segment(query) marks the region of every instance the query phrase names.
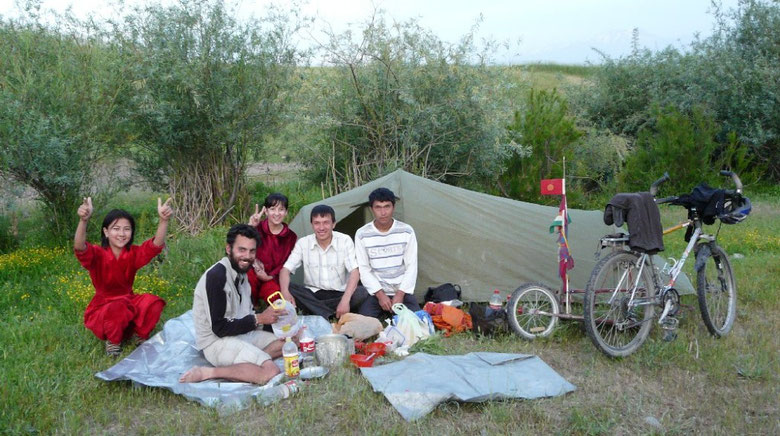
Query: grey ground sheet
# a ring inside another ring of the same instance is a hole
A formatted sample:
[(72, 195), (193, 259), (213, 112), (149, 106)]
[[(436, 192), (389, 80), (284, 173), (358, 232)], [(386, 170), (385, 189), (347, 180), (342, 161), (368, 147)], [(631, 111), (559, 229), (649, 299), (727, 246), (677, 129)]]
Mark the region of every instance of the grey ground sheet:
[(375, 391), (383, 393), (387, 399), (408, 422), (426, 415), (440, 403), (451, 400), (470, 402), (515, 398), (530, 399), (563, 395), (577, 388), (562, 377), (537, 356), (532, 355), (483, 352), (477, 352), (464, 355), (438, 356), (417, 352), (402, 361), (380, 366), (360, 369)]
[[(361, 370), (376, 392), (381, 392), (406, 420), (410, 421), (425, 415), (442, 402), (450, 400), (473, 402), (510, 398), (535, 398), (561, 395), (574, 390), (574, 386), (564, 379), (539, 358), (532, 355), (480, 352), (459, 356), (436, 356), (418, 352), (401, 361)], [(195, 347), (194, 327), (190, 310), (184, 314), (165, 323), (163, 329), (109, 369), (95, 374), (98, 378), (106, 381), (129, 380), (140, 385), (165, 388), (208, 407), (216, 408), (221, 413), (230, 413), (245, 408), (266, 389), (274, 385), (275, 380), (264, 386), (224, 381), (208, 381), (197, 383), (178, 383), (178, 377), (193, 366), (211, 366)], [(331, 332), (331, 326), (324, 318), (317, 316), (302, 316), (302, 321), (316, 337)]]
[[(129, 380), (145, 386), (166, 388), (192, 401), (196, 401), (206, 406), (217, 408), (222, 412), (231, 412), (248, 406), (251, 401), (269, 387), (273, 385), (274, 381), (264, 386), (243, 383), (222, 381), (208, 381), (197, 383), (179, 383), (178, 379), (182, 373), (194, 366), (211, 366), (195, 346), (194, 326), (190, 310), (184, 314), (165, 323), (163, 330), (145, 342), (125, 358), (112, 367), (95, 375), (99, 378), (106, 381)], [(307, 326), (314, 336), (331, 333), (331, 325), (321, 316), (302, 316), (302, 323)]]

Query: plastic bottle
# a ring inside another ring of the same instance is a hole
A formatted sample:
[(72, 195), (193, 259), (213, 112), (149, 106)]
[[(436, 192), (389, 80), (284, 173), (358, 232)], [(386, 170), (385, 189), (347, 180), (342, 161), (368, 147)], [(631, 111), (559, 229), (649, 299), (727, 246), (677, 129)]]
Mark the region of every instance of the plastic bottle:
[(492, 309), (496, 310), (501, 309), (503, 303), (499, 290), (495, 289), (489, 301), (489, 305)]
[[(291, 337), (295, 335), (299, 329), (299, 325), (295, 307), (284, 299), (281, 293), (277, 291), (270, 295), (267, 299), (268, 303), (276, 309), (284, 309), (287, 313), (281, 316), (279, 316), (277, 322), (272, 324), (272, 329), (275, 335), (280, 338), (287, 337)], [(275, 300), (272, 299), (278, 294), (279, 298)]]
[(264, 405), (268, 405), (290, 397), (296, 394), (300, 390), (301, 384), (295, 380), (291, 380), (268, 389), (264, 390), (257, 399), (257, 401)]
[(316, 366), (315, 351), (315, 339), (306, 326), (302, 326), (303, 330), (299, 340), (301, 355), (301, 364), (302, 368), (312, 367)]
[(490, 317), (502, 309), (503, 302), (500, 294), (499, 290), (495, 289), (490, 299), (488, 307), (486, 309), (486, 314), (485, 312), (486, 317)]
[(297, 378), (300, 372), (298, 348), (289, 336), (287, 337), (282, 350), (283, 354), (285, 375), (290, 378)]

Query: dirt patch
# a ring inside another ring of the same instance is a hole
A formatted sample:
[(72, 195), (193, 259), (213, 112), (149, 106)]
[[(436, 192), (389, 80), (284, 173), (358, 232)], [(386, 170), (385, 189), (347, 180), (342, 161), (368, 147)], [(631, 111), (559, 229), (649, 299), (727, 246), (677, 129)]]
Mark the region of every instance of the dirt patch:
[(4, 177), (0, 177), (0, 214), (4, 215), (8, 215), (15, 211), (26, 210), (33, 206), (38, 198), (37, 192), (31, 188)]
[(303, 166), (297, 163), (270, 163), (256, 162), (247, 166), (246, 175), (249, 177), (255, 177), (269, 175), (277, 175), (283, 173), (295, 172), (303, 170)]

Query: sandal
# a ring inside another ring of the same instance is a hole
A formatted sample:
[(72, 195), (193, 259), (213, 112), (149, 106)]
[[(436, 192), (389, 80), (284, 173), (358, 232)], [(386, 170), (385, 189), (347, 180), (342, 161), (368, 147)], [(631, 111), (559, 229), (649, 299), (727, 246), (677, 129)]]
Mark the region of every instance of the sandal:
[(145, 340), (136, 333), (134, 333), (130, 339), (130, 343), (136, 346), (136, 347), (139, 346), (145, 342)]
[(121, 353), (122, 350), (121, 345), (110, 342), (112, 341), (106, 340), (105, 343), (105, 350), (107, 355), (113, 357), (118, 357)]

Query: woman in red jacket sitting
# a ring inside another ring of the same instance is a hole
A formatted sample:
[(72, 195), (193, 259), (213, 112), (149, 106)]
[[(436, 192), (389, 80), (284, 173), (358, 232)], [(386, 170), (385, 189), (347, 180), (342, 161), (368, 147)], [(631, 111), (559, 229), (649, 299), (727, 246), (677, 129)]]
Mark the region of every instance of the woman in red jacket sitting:
[(107, 214), (102, 223), (101, 247), (86, 242), (87, 224), (93, 212), (91, 198), (86, 198), (78, 210), (79, 221), (74, 238), (74, 251), (81, 265), (88, 270), (96, 291), (84, 314), (84, 324), (101, 340), (105, 340), (106, 353), (110, 356), (120, 355), (122, 341), (134, 336), (139, 342), (147, 338), (156, 325), (166, 302), (159, 297), (149, 294), (135, 294), (132, 288), (136, 272), (161, 252), (164, 247), (169, 220), (173, 212), (170, 206), (170, 198), (163, 204), (158, 197), (159, 224), (155, 236), (140, 245), (133, 245), (135, 226), (133, 217), (125, 210), (115, 209)]
[[(273, 293), (280, 290), (279, 279), (279, 273), (295, 245), (298, 236), (283, 222), (288, 213), (288, 198), (281, 193), (272, 193), (265, 198), (264, 206), (261, 210), (256, 203), (254, 214), (250, 217), (249, 224), (257, 229), (261, 237), (262, 244), (257, 247), (257, 254), (254, 268), (249, 270), (248, 279), (252, 289), (253, 304), (264, 301)], [(294, 298), (288, 293), (283, 297), (294, 304)], [(265, 214), (267, 219), (262, 219)]]

